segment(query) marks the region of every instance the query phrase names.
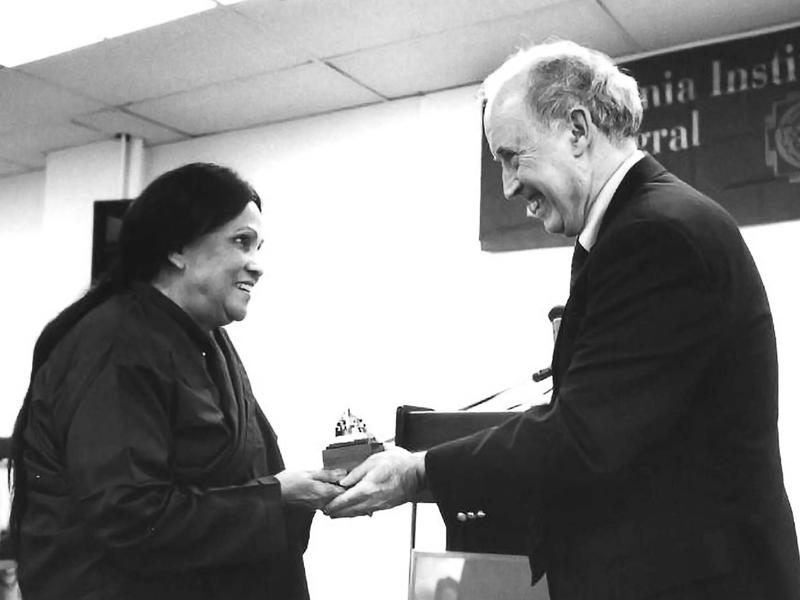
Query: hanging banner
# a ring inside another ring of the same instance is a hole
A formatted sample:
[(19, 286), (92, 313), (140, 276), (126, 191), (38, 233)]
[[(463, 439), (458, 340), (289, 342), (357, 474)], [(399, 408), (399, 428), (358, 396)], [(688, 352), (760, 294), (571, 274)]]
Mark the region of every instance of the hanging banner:
[[(741, 226), (800, 219), (800, 28), (795, 28), (657, 55), (620, 64), (638, 81), (645, 111), (637, 143), (670, 171), (714, 199), (729, 211)], [(508, 202), (503, 198), (500, 167), (493, 161), (484, 137), (482, 163), (480, 238), (483, 251), (500, 251), (571, 245), (573, 241), (564, 237), (547, 234), (536, 219), (526, 216), (522, 203)]]

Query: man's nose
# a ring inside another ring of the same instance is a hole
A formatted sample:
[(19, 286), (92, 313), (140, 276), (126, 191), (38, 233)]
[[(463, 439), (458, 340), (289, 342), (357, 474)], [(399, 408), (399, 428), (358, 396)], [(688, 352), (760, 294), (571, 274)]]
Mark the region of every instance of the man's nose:
[(515, 170), (504, 166), (503, 171), (503, 189), (504, 195), (507, 200), (510, 199), (516, 195), (521, 187)]

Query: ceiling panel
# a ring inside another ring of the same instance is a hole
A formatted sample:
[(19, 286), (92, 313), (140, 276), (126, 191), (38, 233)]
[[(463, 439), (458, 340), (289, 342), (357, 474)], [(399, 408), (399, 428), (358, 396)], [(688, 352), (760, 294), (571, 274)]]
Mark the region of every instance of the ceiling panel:
[(108, 138), (110, 136), (70, 123), (61, 123), (36, 126), (6, 132), (0, 135), (0, 159), (5, 159), (24, 166), (35, 168), (41, 168), (45, 167), (46, 153), (55, 150), (83, 145)]
[(368, 15), (349, 9), (349, 0), (297, 0), (277, 2), (263, 2), (250, 0), (231, 7), (236, 12), (258, 24), (265, 35), (277, 41), (285, 48), (291, 48), (297, 56), (301, 56), (306, 60), (345, 53), (361, 47), (377, 45), (404, 35), (391, 26), (383, 27)]
[(23, 66), (21, 70), (81, 91), (112, 106), (156, 97), (300, 63), (302, 59), (281, 46), (279, 42), (266, 35), (259, 27), (228, 8), (222, 7), (116, 38)]
[(615, 55), (635, 52), (640, 49), (631, 46), (624, 34), (612, 19), (592, 0), (573, 0), (522, 15), (493, 21), (339, 57), (330, 61), (334, 65), (379, 93), (391, 98), (452, 87), (481, 81), (509, 55), (519, 47), (554, 35), (569, 38)]
[(624, 28), (647, 50), (661, 49), (700, 40), (708, 40), (712, 38), (800, 20), (800, 0), (659, 0), (655, 2), (648, 0), (603, 0), (608, 9)]
[(102, 104), (12, 69), (0, 69), (0, 132), (36, 125), (79, 112), (86, 112), (102, 108)]
[(186, 134), (153, 122), (120, 109), (109, 109), (79, 116), (74, 118), (74, 122), (85, 125), (93, 129), (112, 135), (120, 133), (125, 133), (141, 138), (149, 145), (154, 145), (182, 140), (188, 138)]
[(0, 21), (0, 62), (9, 65), (18, 65), (130, 32), (169, 21), (215, 7), (216, 3), (212, 0), (147, 0), (106, 2), (95, 0), (35, 0), (15, 1), (8, 0), (2, 3), (3, 17)]
[(555, 35), (593, 46), (613, 56), (628, 56), (774, 25), (800, 24), (800, 0), (491, 0), (245, 0), (12, 69), (0, 69), (0, 157), (13, 166), (0, 166), (0, 177), (8, 170), (42, 168), (46, 151), (102, 140), (122, 131), (145, 139), (149, 146), (193, 136), (283, 120), (479, 82), (519, 46)]
[(290, 2), (261, 2), (252, 0), (236, 5), (233, 9), (248, 18), (258, 22), (269, 35), (281, 40), (285, 47), (295, 48), (298, 55), (304, 54), (309, 58), (325, 58), (352, 52), (358, 49), (370, 48), (469, 25), (486, 20), (494, 20), (558, 3), (565, 0), (496, 0), (490, 3), (483, 0), (406, 0), (399, 2), (392, 0), (296, 0)]
[(0, 159), (0, 177), (10, 176), (26, 172), (31, 170), (30, 168), (19, 165)]
[(320, 63), (310, 63), (298, 67), (161, 98), (130, 105), (129, 110), (194, 135), (240, 128), (360, 105), (378, 102), (381, 98), (333, 70)]
[(491, 21), (543, 9), (549, 6), (567, 1), (568, 0), (494, 0), (490, 2), (483, 0), (405, 0), (401, 2), (394, 0), (351, 0), (349, 4), (353, 10), (361, 14), (368, 15), (386, 28), (396, 32), (394, 38), (386, 41), (398, 41), (405, 38), (417, 37), (459, 28), (485, 21)]

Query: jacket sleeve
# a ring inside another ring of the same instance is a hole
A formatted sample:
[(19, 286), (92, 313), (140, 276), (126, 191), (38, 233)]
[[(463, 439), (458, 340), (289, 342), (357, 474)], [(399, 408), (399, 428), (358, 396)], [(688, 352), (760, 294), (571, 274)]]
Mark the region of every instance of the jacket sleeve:
[(95, 539), (121, 567), (135, 572), (148, 573), (172, 572), (233, 563), (251, 563), (287, 549), (287, 528), (280, 499), (280, 483), (273, 477), (257, 478), (234, 486), (207, 488), (176, 483), (171, 467), (172, 435), (169, 398), (172, 382), (149, 366), (116, 363), (111, 357), (81, 390), (82, 398), (71, 420), (65, 441), (67, 469), (71, 492), (83, 518)]
[(727, 284), (683, 231), (665, 223), (637, 222), (609, 235), (593, 249), (586, 267), (586, 304), (575, 340), (571, 359), (549, 411), (528, 411), (496, 428), (429, 450), (425, 461), (428, 479), (436, 500), (454, 510), (459, 506), (487, 507), (505, 514), (534, 503), (534, 508), (549, 495), (595, 482), (631, 464), (648, 445), (663, 440), (690, 406), (689, 401), (723, 340), (730, 313), (723, 293)]

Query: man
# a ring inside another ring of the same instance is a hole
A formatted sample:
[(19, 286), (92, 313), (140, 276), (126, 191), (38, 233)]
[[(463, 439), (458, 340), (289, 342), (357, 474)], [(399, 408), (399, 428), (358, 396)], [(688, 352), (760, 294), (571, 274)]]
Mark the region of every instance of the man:
[(398, 505), (426, 488), (433, 493), (449, 529), (491, 526), (525, 528), (534, 582), (546, 571), (552, 599), (613, 600), (666, 599), (786, 600), (800, 598), (800, 562), (792, 513), (784, 489), (777, 437), (777, 357), (771, 314), (760, 277), (733, 219), (715, 203), (664, 170), (658, 162), (636, 149), (635, 135), (643, 114), (635, 80), (619, 71), (607, 57), (568, 41), (537, 45), (511, 58), (485, 82), (485, 131), (493, 154), (502, 164), (505, 196), (524, 201), (549, 232), (577, 237), (572, 281), (553, 357), (554, 390), (550, 405), (527, 411), (499, 426), (415, 455), (396, 449), (371, 457), (340, 482), (349, 489), (325, 508), (333, 516), (352, 516)]

